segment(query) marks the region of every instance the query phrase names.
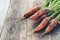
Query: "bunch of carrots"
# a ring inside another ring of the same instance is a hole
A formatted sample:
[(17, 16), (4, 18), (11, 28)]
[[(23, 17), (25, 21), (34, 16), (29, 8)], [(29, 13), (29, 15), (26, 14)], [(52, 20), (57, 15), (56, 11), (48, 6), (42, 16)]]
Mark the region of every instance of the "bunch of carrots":
[[(43, 35), (49, 33), (54, 28), (55, 28), (58, 23), (60, 25), (60, 15), (59, 12), (60, 12), (60, 0), (44, 0), (44, 2), (40, 6), (36, 6), (32, 8), (30, 10), (28, 10), (23, 15), (24, 18), (28, 17), (30, 20), (36, 20), (37, 22), (41, 21), (41, 23), (33, 31), (36, 32), (42, 30), (47, 25), (47, 27), (44, 32), (42, 33)], [(29, 17), (28, 16), (29, 16)], [(48, 23), (49, 23), (49, 24)], [(48, 24), (48, 25), (47, 24)]]

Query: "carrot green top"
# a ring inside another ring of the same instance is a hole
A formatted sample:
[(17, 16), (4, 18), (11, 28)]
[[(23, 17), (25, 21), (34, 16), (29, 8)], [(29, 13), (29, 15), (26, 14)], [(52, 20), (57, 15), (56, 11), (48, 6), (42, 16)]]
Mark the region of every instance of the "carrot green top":
[(51, 0), (44, 0), (41, 5), (42, 9), (43, 7), (44, 9)]
[(60, 20), (60, 13), (56, 18), (59, 22)]
[[(42, 8), (45, 8), (47, 6), (49, 9), (53, 11), (48, 13), (48, 15), (50, 15), (50, 17), (52, 17), (57, 14), (57, 13), (60, 12), (60, 0), (44, 0), (44, 2), (41, 5)], [(47, 4), (49, 5), (47, 6)], [(49, 3), (49, 4), (48, 4)]]
[(51, 13), (50, 17), (52, 17), (59, 13), (60, 12), (60, 8), (55, 10), (53, 10), (55, 11)]
[(58, 9), (60, 6), (60, 0), (53, 0), (52, 2), (51, 0), (48, 6), (49, 9), (54, 10)]
[(54, 0), (50, 1), (50, 2), (48, 6), (49, 9), (53, 11), (51, 12), (50, 12), (47, 14), (51, 16), (49, 17), (52, 17), (58, 13), (59, 11), (60, 13), (60, 0)]

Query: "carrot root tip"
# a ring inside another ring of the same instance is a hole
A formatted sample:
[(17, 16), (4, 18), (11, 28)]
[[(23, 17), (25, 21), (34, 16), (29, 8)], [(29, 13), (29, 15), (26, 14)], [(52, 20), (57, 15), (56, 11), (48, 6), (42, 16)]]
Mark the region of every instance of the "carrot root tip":
[(34, 33), (37, 32), (35, 29), (33, 31)]
[(42, 33), (41, 38), (47, 33), (44, 33), (46, 32)]

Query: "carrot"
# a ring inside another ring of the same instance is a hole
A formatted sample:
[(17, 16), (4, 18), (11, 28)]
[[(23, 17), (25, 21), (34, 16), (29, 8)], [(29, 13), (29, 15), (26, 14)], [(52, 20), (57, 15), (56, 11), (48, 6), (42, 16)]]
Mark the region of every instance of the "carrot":
[(32, 31), (36, 32), (40, 30), (45, 27), (50, 20), (50, 17), (45, 17), (47, 18), (42, 19), (44, 20)]
[(45, 14), (43, 15), (39, 18), (38, 17), (37, 22), (41, 21), (42, 20), (48, 16)]
[(29, 15), (34, 13), (36, 11), (40, 9), (40, 7), (38, 6), (36, 6), (32, 8), (31, 9), (26, 11), (23, 15), (23, 17), (25, 17)]
[(37, 18), (45, 13), (45, 11), (43, 9), (38, 11), (33, 15), (28, 19), (37, 19)]
[(50, 23), (44, 32), (43, 35), (49, 33), (57, 24), (57, 20), (56, 19), (52, 19), (50, 22)]

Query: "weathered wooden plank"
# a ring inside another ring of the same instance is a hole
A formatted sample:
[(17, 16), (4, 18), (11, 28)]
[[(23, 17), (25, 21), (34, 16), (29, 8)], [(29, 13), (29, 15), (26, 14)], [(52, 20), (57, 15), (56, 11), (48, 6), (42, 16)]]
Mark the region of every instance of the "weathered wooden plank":
[(20, 24), (16, 24), (16, 20), (15, 20), (17, 16), (18, 11), (20, 2), (20, 0), (11, 0), (10, 3), (10, 4), (7, 14), (4, 24), (1, 36), (1, 40), (19, 40), (20, 28)]
[[(26, 30), (27, 24), (27, 20), (23, 20), (20, 26), (21, 30), (20, 28), (20, 37), (19, 35), (20, 40), (28, 40), (26, 39), (27, 35), (26, 37), (26, 32), (27, 28)], [(17, 17), (19, 17), (20, 19), (21, 15), (28, 9), (27, 1), (29, 0), (20, 0), (19, 11), (18, 9)], [(24, 4), (25, 4), (25, 5), (24, 6)], [(21, 21), (20, 20), (20, 22), (21, 22)]]

